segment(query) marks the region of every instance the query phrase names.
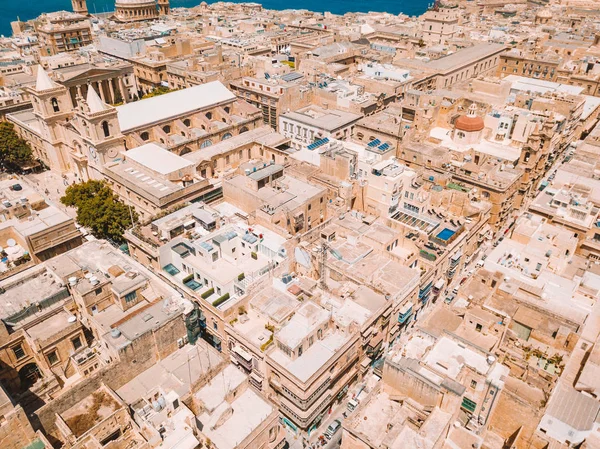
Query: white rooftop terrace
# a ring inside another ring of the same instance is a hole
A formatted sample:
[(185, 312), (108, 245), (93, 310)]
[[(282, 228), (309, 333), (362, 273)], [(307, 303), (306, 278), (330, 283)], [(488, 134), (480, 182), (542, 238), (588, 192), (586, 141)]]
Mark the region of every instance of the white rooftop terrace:
[(302, 341), (305, 338), (329, 320), (330, 316), (329, 312), (312, 302), (306, 302), (301, 306), (287, 324), (278, 331), (275, 336), (276, 340), (285, 345), (293, 351)]
[(486, 356), (470, 348), (465, 344), (460, 343), (445, 336), (442, 336), (424, 358), (425, 363), (436, 371), (455, 380), (464, 365), (468, 366), (480, 373), (486, 375), (491, 368), (486, 359)]
[(149, 143), (124, 152), (126, 158), (152, 171), (162, 175), (167, 175), (189, 167), (194, 167), (195, 164), (173, 153), (154, 143)]
[[(214, 446), (220, 449), (234, 449), (269, 417), (274, 411), (273, 407), (256, 393), (252, 389), (248, 388), (230, 404), (223, 402), (216, 408), (212, 414), (203, 413), (196, 418), (203, 424), (202, 433), (205, 435), (213, 442)], [(223, 419), (223, 415), (231, 408), (231, 415), (223, 422), (219, 422)]]
[(349, 336), (340, 332), (332, 332), (327, 335), (321, 340), (316, 340), (313, 345), (304, 351), (302, 356), (292, 359), (279, 349), (275, 347), (269, 354), (272, 359), (287, 370), (298, 379), (302, 382), (305, 382), (330, 360), (345, 343), (349, 340)]

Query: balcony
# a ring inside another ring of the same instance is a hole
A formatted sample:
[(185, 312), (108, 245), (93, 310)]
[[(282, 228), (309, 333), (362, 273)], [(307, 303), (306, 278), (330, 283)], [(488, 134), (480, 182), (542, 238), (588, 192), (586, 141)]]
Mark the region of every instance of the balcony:
[(411, 303), (407, 309), (406, 307), (399, 312), (398, 319), (399, 324), (403, 324), (409, 321), (413, 314), (413, 307)]

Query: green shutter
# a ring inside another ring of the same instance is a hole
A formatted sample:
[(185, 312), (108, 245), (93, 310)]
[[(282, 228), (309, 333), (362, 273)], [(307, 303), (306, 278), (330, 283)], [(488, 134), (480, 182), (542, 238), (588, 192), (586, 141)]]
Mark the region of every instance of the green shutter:
[(461, 407), (468, 411), (472, 413), (474, 413), (477, 405), (476, 402), (473, 401), (465, 397), (464, 397), (462, 402)]

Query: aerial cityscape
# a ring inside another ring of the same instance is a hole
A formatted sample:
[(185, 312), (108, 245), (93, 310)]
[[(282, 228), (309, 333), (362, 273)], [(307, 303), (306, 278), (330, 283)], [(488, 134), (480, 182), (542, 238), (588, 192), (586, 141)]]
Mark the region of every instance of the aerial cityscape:
[(0, 384), (0, 449), (600, 449), (600, 2), (593, 0), (437, 0), (433, 3), (373, 2), (242, 3), (166, 0), (44, 0), (0, 6)]

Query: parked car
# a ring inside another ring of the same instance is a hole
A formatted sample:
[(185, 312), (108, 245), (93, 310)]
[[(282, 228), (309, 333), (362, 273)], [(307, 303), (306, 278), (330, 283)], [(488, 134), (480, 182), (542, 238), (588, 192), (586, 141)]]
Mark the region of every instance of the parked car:
[(326, 435), (327, 439), (331, 439), (341, 428), (341, 421), (336, 419), (336, 420), (332, 421), (325, 432), (325, 437)]
[(16, 191), (20, 191), (22, 190), (22, 186), (21, 185), (17, 183), (18, 184), (15, 184), (11, 186), (10, 185), (10, 190)]
[(455, 299), (455, 294), (450, 294), (452, 295), (447, 296), (444, 301), (447, 304), (451, 304), (454, 299)]

